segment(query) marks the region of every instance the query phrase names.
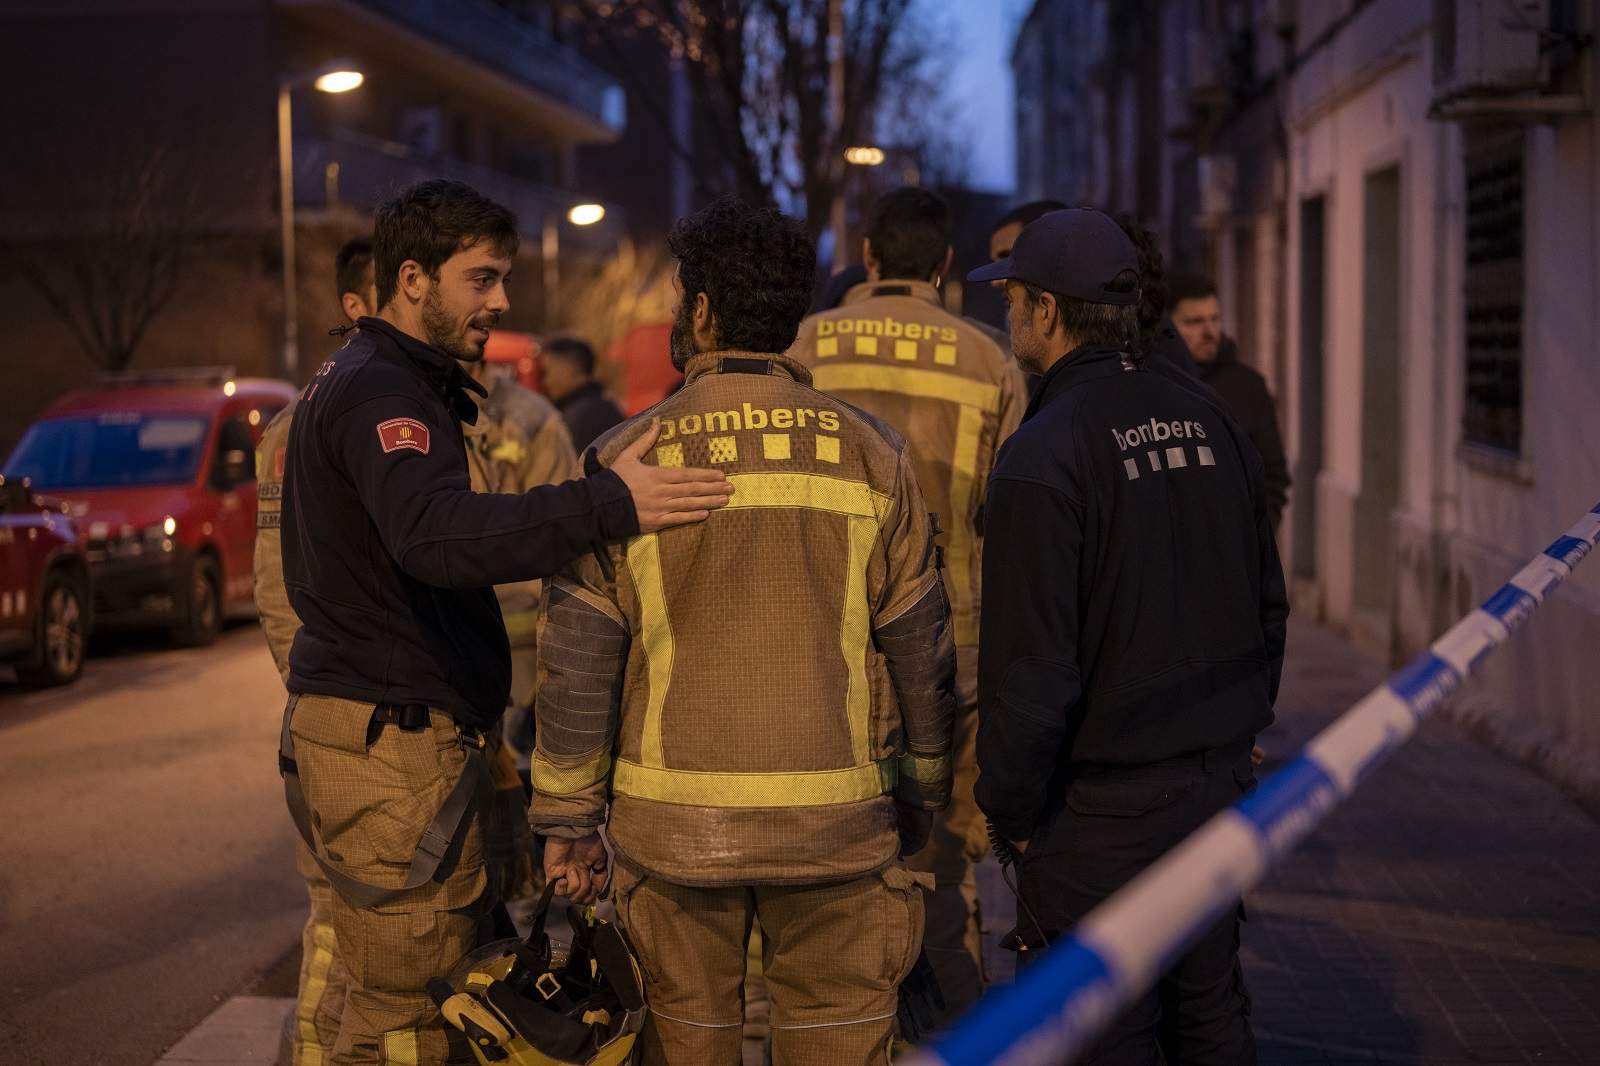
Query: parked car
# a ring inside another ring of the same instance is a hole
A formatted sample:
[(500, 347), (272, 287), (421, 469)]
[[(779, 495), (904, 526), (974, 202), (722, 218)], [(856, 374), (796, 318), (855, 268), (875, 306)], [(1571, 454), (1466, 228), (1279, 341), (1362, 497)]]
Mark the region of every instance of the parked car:
[(91, 623), (90, 574), (82, 543), (64, 504), (37, 495), (23, 479), (0, 477), (0, 662), (12, 663), (22, 683), (37, 687), (66, 684), (76, 679), (82, 670)]
[(101, 387), (72, 393), (56, 401), (31, 425), (3, 467), (7, 477), (27, 478), (37, 491), (61, 498), (83, 534), (93, 583), (95, 624), (167, 627), (180, 645), (199, 646), (214, 640), (226, 615), (253, 612), (252, 558), (256, 519), (254, 448), (264, 426), (296, 396), (293, 387), (282, 381), (234, 378), (226, 368), (195, 371), (142, 372), (109, 377)]

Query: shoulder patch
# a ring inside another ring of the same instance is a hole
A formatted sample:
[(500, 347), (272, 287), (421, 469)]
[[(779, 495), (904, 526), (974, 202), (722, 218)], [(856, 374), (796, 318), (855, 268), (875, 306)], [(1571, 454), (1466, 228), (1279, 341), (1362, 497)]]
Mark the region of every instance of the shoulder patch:
[(379, 423), (376, 428), (383, 451), (387, 453), (404, 449), (412, 449), (427, 454), (430, 446), (430, 435), (428, 427), (418, 420), (411, 418), (396, 418)]

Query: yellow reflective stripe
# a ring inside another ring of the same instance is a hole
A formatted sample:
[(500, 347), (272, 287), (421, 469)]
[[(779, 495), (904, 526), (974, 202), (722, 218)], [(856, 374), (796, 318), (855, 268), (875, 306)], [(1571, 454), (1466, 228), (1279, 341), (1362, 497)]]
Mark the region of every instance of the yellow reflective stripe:
[(294, 1059), (295, 1066), (324, 1066), (330, 1047), (324, 1046), (316, 1026), (316, 1021), (321, 1001), (327, 992), (328, 976), (333, 960), (337, 942), (333, 927), (326, 923), (316, 923), (313, 927), (313, 950), (301, 989), (296, 1010), (298, 1041)]
[(531, 785), (536, 791), (549, 795), (562, 796), (575, 794), (603, 780), (609, 772), (611, 763), (611, 753), (609, 749), (602, 750), (575, 766), (561, 766), (551, 761), (543, 752), (536, 749), (531, 760)]
[(946, 401), (998, 413), (1000, 392), (999, 385), (982, 383), (954, 374), (924, 369), (868, 364), (829, 364), (813, 369), (813, 386), (824, 392), (847, 391), (880, 391)]
[(882, 521), (894, 504), (892, 497), (875, 491), (865, 482), (812, 473), (732, 473), (728, 478), (736, 490), (725, 509), (790, 507), (820, 510)]
[(503, 615), (503, 622), (509, 642), (514, 645), (526, 642), (537, 636), (538, 611), (517, 612)]
[(662, 578), (658, 535), (652, 533), (635, 538), (628, 546), (627, 562), (640, 603), (640, 623), (643, 647), (647, 657), (649, 693), (642, 729), (641, 758), (646, 766), (658, 767), (665, 766), (662, 743), (662, 713), (673, 671), (674, 641)]
[(951, 756), (947, 754), (935, 757), (925, 757), (908, 753), (900, 756), (898, 770), (899, 774), (920, 784), (941, 784), (951, 777)]
[(847, 671), (848, 684), (845, 707), (850, 730), (852, 755), (858, 765), (869, 763), (871, 757), (870, 738), (871, 695), (867, 674), (867, 650), (870, 630), (869, 599), (866, 589), (866, 573), (871, 552), (877, 541), (878, 524), (875, 518), (852, 517), (849, 521), (849, 552), (846, 564), (846, 581), (840, 638), (841, 651)]
[(383, 1033), (383, 1053), (385, 1066), (419, 1066), (419, 1056), (416, 1029), (401, 1029)]
[(721, 773), (653, 768), (618, 758), (613, 779), (616, 794), (644, 800), (693, 806), (742, 808), (818, 806), (869, 800), (893, 790), (898, 770), (893, 759), (840, 770), (787, 773)]
[(975, 646), (978, 641), (978, 620), (974, 602), (972, 569), (974, 550), (971, 521), (971, 509), (976, 473), (978, 449), (983, 426), (984, 413), (977, 408), (964, 406), (960, 410), (952, 459), (952, 470), (950, 486), (951, 525), (946, 563), (950, 577), (949, 587), (956, 645)]

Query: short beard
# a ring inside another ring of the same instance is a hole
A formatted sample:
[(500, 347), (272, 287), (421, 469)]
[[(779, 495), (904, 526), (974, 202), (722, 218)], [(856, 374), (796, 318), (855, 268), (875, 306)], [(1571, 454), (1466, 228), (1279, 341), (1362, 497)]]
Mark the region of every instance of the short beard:
[(690, 360), (698, 353), (694, 341), (693, 310), (688, 301), (684, 300), (680, 305), (672, 326), (670, 337), (670, 349), (672, 364), (681, 374)]
[(481, 361), (484, 357), (484, 350), (466, 343), (464, 331), (460, 333), (455, 332), (455, 325), (444, 308), (436, 290), (430, 290), (423, 300), (421, 310), (423, 326), (428, 343), (456, 360), (469, 363)]

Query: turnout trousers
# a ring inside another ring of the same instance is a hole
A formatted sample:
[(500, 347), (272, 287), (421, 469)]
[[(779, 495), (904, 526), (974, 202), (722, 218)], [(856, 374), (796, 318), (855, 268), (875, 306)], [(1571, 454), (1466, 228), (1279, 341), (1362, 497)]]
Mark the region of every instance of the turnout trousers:
[[(1019, 864), (1019, 890), (1050, 940), (1067, 932), (1093, 908), (1255, 785), (1249, 742), (1143, 767), (1070, 768), (1061, 772), (1064, 779)], [(1077, 1062), (1108, 1066), (1252, 1066), (1256, 1060), (1247, 993), (1238, 959), (1242, 904), (1216, 923), (1162, 975), (1155, 987), (1120, 1016)], [(1016, 932), (1024, 942), (1036, 947), (1038, 937), (1025, 913), (1019, 913)]]
[[(331, 889), (327, 896), (328, 925), (346, 972), (345, 994), (329, 1062), (337, 1065), (396, 1064), (427, 1066), (472, 1061), (462, 1042), (450, 1035), (425, 987), (429, 978), (445, 974), (463, 955), (493, 938), (493, 898), (487, 883), (480, 803), (467, 819), (432, 881), (372, 907), (357, 907)], [(455, 722), (445, 713), (430, 709), (425, 727), (408, 730), (389, 724), (373, 729), (374, 704), (315, 695), (301, 695), (291, 725), (300, 781), (315, 830), (331, 860), (348, 874), (375, 885), (401, 886), (419, 839), (464, 769), (466, 758)]]
[(770, 1000), (772, 1062), (777, 1066), (878, 1066), (888, 1063), (895, 1026), (898, 987), (918, 957), (923, 929), (923, 877), (898, 866), (847, 881), (815, 884), (697, 887), (668, 883), (619, 857), (614, 871), (618, 918), (635, 946), (644, 972), (649, 1012), (641, 1043), (644, 1066), (738, 1066), (743, 1036), (742, 989), (751, 924), (759, 919), (761, 961)]
[(982, 927), (975, 867), (989, 853), (985, 822), (973, 796), (977, 772), (975, 743), (977, 727), (976, 648), (960, 647), (958, 653), (957, 689), (958, 705), (951, 755), (955, 771), (949, 806), (936, 814), (927, 846), (905, 860), (909, 868), (933, 875), (935, 885), (926, 902), (925, 952), (936, 975), (946, 1006), (945, 1021), (956, 1018), (981, 997), (988, 983), (982, 956)]

